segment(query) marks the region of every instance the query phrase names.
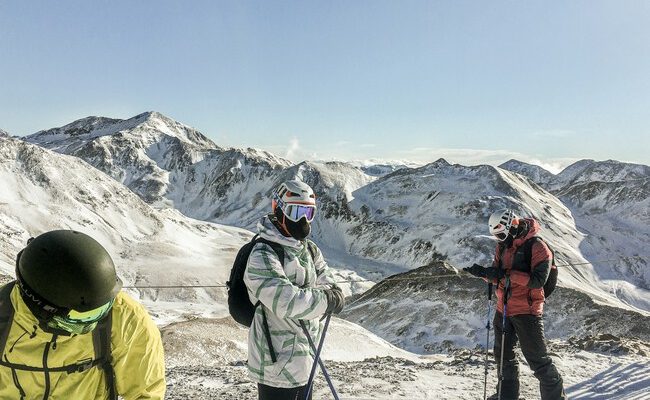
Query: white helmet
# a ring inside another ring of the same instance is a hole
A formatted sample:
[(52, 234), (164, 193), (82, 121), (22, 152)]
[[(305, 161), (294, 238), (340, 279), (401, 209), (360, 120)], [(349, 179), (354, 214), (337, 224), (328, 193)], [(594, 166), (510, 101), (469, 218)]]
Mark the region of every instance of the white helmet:
[(278, 207), (290, 221), (298, 222), (303, 216), (308, 222), (312, 221), (315, 215), (316, 207), (316, 197), (311, 187), (302, 181), (296, 180), (284, 181), (274, 192), (272, 203), (272, 209), (274, 213)]
[(489, 229), (490, 233), (494, 236), (500, 241), (503, 241), (507, 238), (511, 228), (519, 225), (519, 217), (515, 214), (513, 210), (509, 209), (502, 209), (491, 214), (488, 221)]

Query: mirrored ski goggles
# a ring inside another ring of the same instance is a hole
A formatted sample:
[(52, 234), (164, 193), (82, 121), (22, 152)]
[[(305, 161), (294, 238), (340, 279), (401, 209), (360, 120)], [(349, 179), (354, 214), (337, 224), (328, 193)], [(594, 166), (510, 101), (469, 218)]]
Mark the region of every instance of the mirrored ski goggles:
[(48, 326), (60, 329), (73, 334), (84, 334), (90, 332), (96, 327), (97, 323), (109, 313), (115, 300), (111, 300), (109, 303), (89, 311), (83, 311), (70, 310), (67, 315), (63, 316), (56, 315), (48, 322)]
[(70, 310), (68, 314), (64, 318), (64, 319), (73, 323), (81, 323), (96, 322), (100, 320), (107, 315), (113, 304), (115, 300), (112, 300), (104, 305), (94, 309), (87, 311), (83, 311)]
[(281, 208), (286, 217), (292, 221), (297, 222), (304, 217), (309, 223), (314, 219), (316, 208), (314, 205), (290, 204), (282, 204)]

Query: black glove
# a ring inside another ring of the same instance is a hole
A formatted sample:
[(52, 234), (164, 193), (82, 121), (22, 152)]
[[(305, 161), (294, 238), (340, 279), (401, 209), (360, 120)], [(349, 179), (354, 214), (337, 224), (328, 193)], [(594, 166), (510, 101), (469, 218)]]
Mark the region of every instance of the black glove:
[(487, 267), (489, 268), (485, 268), (485, 277), (489, 280), (499, 280), (505, 276), (505, 270), (499, 268), (493, 267)]
[(505, 276), (505, 271), (499, 268), (493, 267), (484, 268), (482, 265), (475, 264), (471, 267), (463, 268), (463, 271), (467, 272), (474, 276), (481, 278), (486, 278), (489, 280), (499, 280)]
[(463, 268), (463, 272), (464, 271), (476, 277), (483, 278), (487, 277), (486, 276), (486, 268), (478, 264), (474, 264), (470, 267)]
[(334, 286), (330, 289), (326, 289), (323, 291), (326, 296), (328, 305), (327, 306), (326, 314), (332, 313), (336, 314), (340, 313), (345, 305), (345, 299), (343, 293), (339, 287)]

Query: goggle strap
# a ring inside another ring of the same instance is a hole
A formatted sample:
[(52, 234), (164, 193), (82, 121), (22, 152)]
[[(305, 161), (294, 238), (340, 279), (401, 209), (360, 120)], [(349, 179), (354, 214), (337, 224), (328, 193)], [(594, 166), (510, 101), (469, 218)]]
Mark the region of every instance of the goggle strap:
[(41, 318), (50, 318), (55, 315), (62, 316), (68, 313), (67, 309), (56, 306), (45, 299), (30, 287), (22, 278), (17, 270), (17, 279), (21, 297), (26, 304), (33, 312), (38, 313)]

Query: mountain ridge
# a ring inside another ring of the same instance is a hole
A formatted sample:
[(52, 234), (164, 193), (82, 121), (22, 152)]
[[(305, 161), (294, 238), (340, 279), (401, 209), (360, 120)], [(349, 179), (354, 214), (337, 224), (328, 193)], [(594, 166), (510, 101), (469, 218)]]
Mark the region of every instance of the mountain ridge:
[[(488, 165), (464, 166), (441, 159), (417, 168), (404, 167), (379, 176), (368, 175), (361, 167), (344, 162), (304, 162), (296, 164), (261, 150), (223, 149), (216, 145), (189, 147), (166, 141), (164, 132), (155, 133), (156, 124), (133, 129), (131, 136), (118, 132), (99, 138), (95, 154), (69, 151), (79, 145), (80, 137), (69, 138), (66, 145), (39, 143), (60, 152), (77, 155), (124, 184), (155, 207), (173, 207), (190, 217), (254, 230), (260, 216), (270, 211), (270, 192), (283, 180), (296, 178), (304, 180), (316, 189), (320, 211), (313, 224), (313, 239), (336, 254), (335, 266), (355, 271), (374, 280), (421, 265), (442, 257), (459, 266), (490, 262), (493, 244), (486, 231), (485, 222), (492, 211), (506, 207), (515, 208), (520, 215), (538, 218), (544, 229), (541, 233), (557, 251), (558, 257), (569, 263), (593, 263), (588, 272), (573, 270), (561, 277), (561, 284), (576, 287), (598, 288), (590, 294), (604, 301), (620, 301), (650, 311), (650, 297), (634, 288), (648, 288), (650, 280), (643, 262), (600, 263), (596, 260), (616, 258), (623, 260), (638, 253), (634, 249), (650, 241), (646, 227), (637, 233), (633, 242), (610, 249), (602, 245), (599, 236), (611, 237), (618, 244), (630, 230), (608, 233), (606, 225), (617, 225), (643, 213), (645, 202), (626, 200), (627, 211), (619, 215), (609, 214), (607, 223), (600, 223), (590, 207), (595, 201), (566, 193), (563, 201), (556, 197), (557, 193), (516, 172)], [(565, 175), (574, 178), (598, 161), (586, 160), (571, 165)], [(146, 146), (157, 151), (129, 153), (129, 149), (145, 147), (138, 141), (144, 136), (154, 138)], [(166, 122), (164, 118), (152, 112), (133, 117)], [(610, 201), (620, 201), (626, 191), (612, 188)], [(608, 174), (606, 169), (596, 169), (602, 177), (621, 177), (621, 169)], [(641, 198), (646, 191), (628, 188)], [(621, 166), (609, 163), (610, 168)]]

